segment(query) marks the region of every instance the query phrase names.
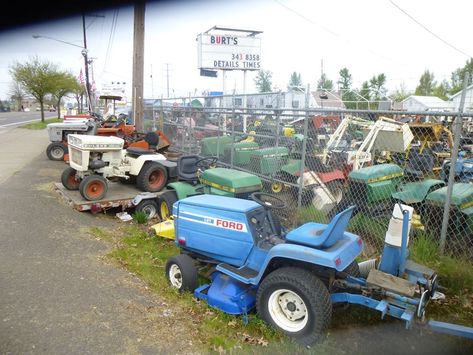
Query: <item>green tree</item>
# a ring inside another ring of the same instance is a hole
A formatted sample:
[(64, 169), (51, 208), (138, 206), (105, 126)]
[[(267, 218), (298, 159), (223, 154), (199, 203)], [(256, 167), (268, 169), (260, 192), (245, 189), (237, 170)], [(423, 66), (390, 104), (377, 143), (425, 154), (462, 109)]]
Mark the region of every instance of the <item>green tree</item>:
[(359, 91), (359, 96), (361, 96), (366, 101), (362, 101), (358, 106), (358, 108), (363, 109), (370, 109), (370, 105), (369, 102), (371, 99), (371, 92), (370, 85), (368, 81), (364, 81), (366, 82), (363, 82), (361, 87)]
[(436, 85), (436, 83), (434, 79), (434, 74), (426, 70), (422, 75), (420, 78), (419, 84), (416, 88), (415, 93), (415, 95), (424, 96), (428, 96), (432, 95), (434, 88)]
[(23, 64), (17, 62), (10, 67), (10, 73), (16, 82), (23, 88), (26, 93), (31, 95), (39, 102), (41, 110), (41, 121), (45, 122), (44, 113), (44, 104), (46, 95), (52, 93), (54, 86), (54, 81), (56, 77), (57, 69), (57, 65), (47, 61), (42, 61), (37, 57), (33, 57), (30, 61)]
[(55, 101), (57, 109), (58, 118), (60, 118), (60, 113), (61, 101), (63, 97), (70, 93), (73, 93), (79, 90), (81, 86), (79, 82), (73, 74), (66, 72), (57, 72), (53, 74), (54, 78), (53, 82), (54, 84), (50, 92)]
[(355, 102), (357, 99), (355, 94), (352, 89), (352, 76), (347, 68), (342, 68), (339, 72), (339, 79), (337, 83), (341, 92), (341, 97), (347, 109), (354, 109), (357, 107)]
[(303, 86), (302, 83), (301, 74), (299, 73), (293, 72), (291, 75), (290, 80), (287, 86), (288, 91), (289, 90), (294, 89), (299, 89)]
[(386, 91), (387, 91), (384, 86), (386, 83), (386, 77), (384, 73), (382, 73), (375, 76), (374, 76), (370, 79), (369, 84), (369, 88), (371, 92), (371, 96), (373, 100), (378, 101), (386, 98)]
[(272, 72), (268, 70), (260, 70), (254, 80), (258, 92), (262, 93), (267, 92), (271, 92), (272, 90)]
[(436, 96), (444, 100), (448, 100), (448, 94), (450, 90), (450, 85), (447, 80), (443, 80), (441, 83), (434, 87), (433, 92), (432, 91), (433, 96)]
[(407, 91), (407, 90), (404, 83), (402, 83), (399, 88), (395, 88), (397, 89), (391, 94), (389, 96), (390, 99), (395, 102), (401, 102), (405, 99), (411, 95), (411, 93)]
[(453, 73), (452, 71), (451, 80), (451, 85), (449, 91), (449, 95), (453, 95), (457, 93), (463, 89), (463, 84), (465, 73), (468, 73), (468, 85), (473, 84), (473, 59), (470, 58), (466, 61), (465, 66), (461, 68), (457, 68)]
[(317, 83), (317, 88), (319, 89), (330, 90), (328, 91), (333, 90), (334, 85), (333, 84), (332, 80), (329, 80), (324, 72), (321, 76)]

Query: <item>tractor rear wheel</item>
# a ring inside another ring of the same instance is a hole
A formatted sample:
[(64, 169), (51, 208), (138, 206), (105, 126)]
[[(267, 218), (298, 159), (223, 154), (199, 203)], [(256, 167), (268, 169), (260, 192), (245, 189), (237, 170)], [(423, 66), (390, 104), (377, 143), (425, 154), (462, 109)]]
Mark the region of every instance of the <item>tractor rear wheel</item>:
[(168, 220), (171, 218), (172, 214), (172, 210), (174, 202), (178, 201), (177, 195), (175, 191), (168, 191), (166, 192), (160, 196), (159, 203), (159, 213), (162, 220)]
[(63, 143), (59, 142), (54, 142), (49, 144), (46, 150), (47, 155), (50, 160), (59, 161), (64, 160), (64, 157), (68, 150), (67, 146)]
[(77, 171), (71, 167), (67, 167), (63, 172), (61, 176), (61, 181), (64, 187), (69, 190), (78, 190), (81, 181), (76, 175)]
[(197, 288), (198, 278), (198, 274), (194, 259), (189, 256), (185, 254), (180, 254), (172, 257), (167, 261), (165, 271), (166, 269), (166, 276), (171, 286), (175, 288), (180, 292), (189, 291), (193, 291)]
[(258, 313), (263, 320), (292, 338), (301, 345), (308, 346), (317, 342), (324, 336), (331, 320), (332, 304), (328, 290), (319, 278), (307, 270), (295, 267), (283, 267), (272, 272), (262, 282), (257, 292), (256, 305)]
[(79, 187), (79, 191), (82, 197), (87, 200), (92, 201), (96, 201), (104, 198), (107, 192), (108, 188), (107, 180), (103, 176), (99, 175), (89, 175), (83, 179), (80, 183)]
[(167, 169), (162, 165), (158, 163), (153, 162), (149, 162), (144, 164), (140, 172), (137, 177), (137, 187), (143, 191), (152, 192), (156, 192), (161, 191), (165, 187), (167, 183), (168, 177)]
[(135, 211), (139, 212), (143, 212), (147, 215), (148, 220), (153, 218), (157, 215), (158, 209), (158, 205), (155, 199), (147, 199), (140, 201), (136, 207), (135, 206)]

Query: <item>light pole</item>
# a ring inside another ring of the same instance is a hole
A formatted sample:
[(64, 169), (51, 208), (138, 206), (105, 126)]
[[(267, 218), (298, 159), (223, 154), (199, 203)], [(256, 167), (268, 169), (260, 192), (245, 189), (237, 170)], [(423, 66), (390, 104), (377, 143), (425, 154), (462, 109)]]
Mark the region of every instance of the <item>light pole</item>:
[(89, 72), (88, 67), (89, 63), (88, 56), (88, 50), (86, 46), (85, 25), (84, 26), (84, 44), (83, 46), (72, 43), (66, 41), (51, 37), (42, 35), (32, 35), (32, 37), (36, 39), (41, 38), (47, 39), (59, 42), (65, 44), (77, 47), (82, 49), (81, 53), (84, 58), (85, 72), (86, 90), (89, 112), (92, 113), (93, 111), (91, 96), (90, 87)]

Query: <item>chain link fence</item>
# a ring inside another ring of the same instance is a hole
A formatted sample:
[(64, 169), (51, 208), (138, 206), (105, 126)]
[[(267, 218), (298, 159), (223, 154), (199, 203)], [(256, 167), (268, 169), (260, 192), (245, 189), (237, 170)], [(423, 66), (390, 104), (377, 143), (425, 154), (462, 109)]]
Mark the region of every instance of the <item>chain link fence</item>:
[[(473, 160), (469, 158), (473, 151), (473, 114), (453, 112), (421, 112), (353, 110), (322, 108), (309, 108), (308, 101), (289, 104), (277, 95), (262, 94), (245, 97), (226, 96), (156, 100), (146, 109), (145, 126), (148, 130), (161, 129), (173, 142), (171, 149), (182, 154), (195, 154), (205, 157), (218, 157), (218, 165), (259, 176), (261, 183), (261, 189), (283, 200), (288, 207), (277, 212), (284, 227), (291, 229), (307, 221), (328, 223), (335, 215), (351, 205), (357, 205), (348, 230), (361, 236), (365, 243), (365, 258), (380, 254), (395, 204), (400, 202), (413, 208), (411, 238), (424, 235), (452, 256), (473, 260), (473, 186), (470, 182), (473, 177)], [(450, 170), (454, 171), (450, 187), (448, 183)], [(455, 140), (459, 153), (453, 157)], [(456, 129), (454, 122), (460, 122)], [(233, 178), (230, 170), (228, 178)], [(442, 223), (447, 222), (442, 231)]]

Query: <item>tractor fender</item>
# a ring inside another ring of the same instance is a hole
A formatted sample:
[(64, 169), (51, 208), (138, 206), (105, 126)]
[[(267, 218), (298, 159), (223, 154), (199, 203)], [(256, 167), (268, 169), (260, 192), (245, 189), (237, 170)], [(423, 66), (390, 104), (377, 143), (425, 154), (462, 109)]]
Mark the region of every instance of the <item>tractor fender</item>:
[(362, 244), (359, 236), (345, 231), (343, 240), (338, 247), (334, 246), (328, 249), (318, 249), (296, 244), (282, 243), (276, 245), (270, 249), (261, 265), (250, 265), (260, 271), (256, 276), (247, 280), (239, 280), (246, 283), (257, 285), (261, 282), (267, 268), (273, 259), (287, 259), (289, 262), (294, 261), (299, 261), (309, 263), (318, 266), (330, 268), (340, 272), (349, 266), (362, 251)]
[(152, 161), (161, 163), (166, 160), (165, 156), (161, 154), (143, 154), (134, 159), (133, 160), (130, 171), (130, 174), (133, 175), (137, 176), (146, 162)]
[(172, 182), (167, 185), (168, 190), (169, 189), (173, 189), (176, 193), (178, 201), (189, 196), (197, 193), (196, 189), (202, 186), (200, 185), (192, 185), (188, 183), (184, 182)]
[(335, 171), (327, 172), (317, 172), (317, 174), (320, 179), (323, 183), (327, 183), (338, 180), (342, 182), (342, 184), (345, 180), (345, 174), (340, 170), (333, 170)]

